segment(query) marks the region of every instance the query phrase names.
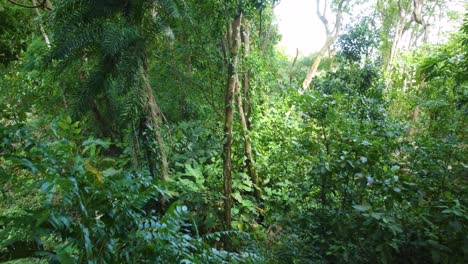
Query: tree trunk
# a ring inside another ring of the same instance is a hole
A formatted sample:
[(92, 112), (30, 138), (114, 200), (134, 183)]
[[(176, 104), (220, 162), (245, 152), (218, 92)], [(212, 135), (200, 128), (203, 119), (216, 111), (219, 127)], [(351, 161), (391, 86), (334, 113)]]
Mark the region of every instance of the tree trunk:
[(399, 12), (399, 16), (395, 34), (392, 43), (390, 55), (387, 61), (387, 65), (386, 66), (387, 70), (390, 70), (394, 59), (395, 58), (400, 45), (400, 41), (405, 32), (408, 30), (414, 18), (413, 16), (413, 7), (416, 7), (416, 3), (412, 1), (408, 2), (408, 6), (404, 7), (401, 0), (399, 0), (398, 3)]
[(390, 56), (387, 63), (387, 69), (390, 69), (397, 52), (400, 40), (404, 32), (404, 24), (403, 18), (400, 18), (398, 22), (396, 32), (393, 40), (391, 49)]
[[(242, 15), (241, 13), (238, 17), (233, 20), (231, 30), (228, 30), (228, 34), (230, 53), (230, 58), (228, 66), (228, 81), (225, 96), (225, 112), (224, 133), (223, 156), (223, 168), (224, 190), (225, 201), (224, 202), (224, 217), (226, 230), (232, 229), (232, 218), (231, 214), (232, 204), (232, 165), (231, 154), (233, 138), (232, 139), (233, 123), (233, 118), (234, 96), (235, 91), (238, 80), (238, 54), (240, 46), (240, 27)], [(230, 250), (232, 247), (230, 239), (227, 236), (224, 241), (226, 249)]]
[(323, 24), (327, 35), (327, 39), (308, 71), (306, 77), (303, 82), (302, 86), (303, 90), (307, 90), (311, 82), (316, 73), (322, 58), (325, 54), (327, 50), (329, 50), (337, 38), (341, 28), (342, 20), (343, 6), (348, 0), (339, 0), (335, 21), (335, 25), (333, 31), (330, 30), (328, 21), (325, 16), (326, 15), (327, 1), (325, 1), (324, 8), (322, 12), (320, 12), (320, 0), (316, 0), (316, 12)]
[(157, 144), (158, 144), (159, 154), (161, 169), (161, 180), (165, 182), (168, 178), (168, 164), (167, 157), (165, 151), (165, 146), (164, 141), (161, 134), (161, 130), (160, 126), (162, 122), (162, 115), (153, 94), (153, 90), (148, 79), (146, 65), (143, 70), (142, 76), (143, 82), (144, 87), (143, 88), (145, 98), (144, 112), (148, 119), (150, 125), (153, 129)]
[[(45, 42), (48, 48), (50, 49), (51, 45), (49, 38), (46, 32), (42, 22), (39, 22), (39, 26)], [(34, 8), (37, 15), (40, 19), (41, 15), (39, 11), (38, 8)], [(36, 0), (32, 0), (33, 5), (35, 6), (39, 5), (38, 4)], [(45, 2), (48, 3), (48, 1)]]
[(245, 162), (247, 167), (249, 176), (254, 184), (254, 195), (258, 202), (261, 198), (261, 189), (259, 185), (260, 184), (255, 165), (255, 160), (254, 162), (252, 147), (246, 120), (245, 114), (243, 109), (242, 96), (239, 85), (236, 85), (237, 102), (238, 108), (242, 129), (243, 136), (244, 140), (244, 154), (246, 158)]
[[(250, 119), (251, 109), (250, 86), (250, 79), (251, 71), (250, 67), (244, 70), (246, 71), (243, 74), (242, 80), (243, 102), (243, 111), (245, 115), (247, 125), (247, 129), (250, 129)], [(250, 50), (250, 31), (249, 26), (245, 23), (243, 24), (246, 24), (242, 26), (242, 33), (241, 38), (243, 44), (244, 52), (243, 56), (246, 58), (249, 56)]]
[(295, 64), (297, 61), (299, 53), (299, 49), (297, 47), (296, 50), (296, 54), (290, 67), (289, 74), (288, 72), (289, 79), (289, 83), (291, 87), (292, 85), (292, 81), (294, 73), (294, 68)]
[[(244, 141), (244, 154), (246, 159), (245, 162), (249, 175), (251, 179), (254, 184), (254, 195), (258, 202), (261, 198), (261, 190), (258, 175), (256, 171), (255, 162), (253, 155), (251, 140), (249, 134), (250, 127), (249, 120), (250, 106), (251, 104), (249, 95), (250, 83), (250, 69), (245, 69), (242, 78), (242, 93), (239, 84), (236, 85), (236, 93), (238, 110), (241, 124)], [(248, 58), (250, 50), (249, 31), (248, 25), (245, 22), (242, 28), (243, 58)]]
[(317, 71), (319, 65), (323, 56), (324, 56), (326, 52), (335, 41), (336, 38), (329, 36), (323, 47), (321, 49), (317, 55), (308, 71), (305, 79), (303, 82), (302, 87), (305, 91), (309, 86), (311, 82)]
[(424, 5), (424, 4), (423, 0), (413, 0), (413, 15), (412, 13), (413, 18), (412, 19), (417, 23), (421, 25), (425, 28), (427, 27), (427, 23), (422, 16), (422, 9)]

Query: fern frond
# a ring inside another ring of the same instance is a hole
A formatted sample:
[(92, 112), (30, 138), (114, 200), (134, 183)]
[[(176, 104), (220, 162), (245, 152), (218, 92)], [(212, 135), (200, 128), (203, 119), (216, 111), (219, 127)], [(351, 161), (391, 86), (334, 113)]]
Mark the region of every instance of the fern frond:
[(75, 27), (67, 29), (59, 36), (55, 39), (54, 48), (51, 53), (53, 59), (64, 59), (70, 56), (73, 56), (77, 52), (82, 52), (86, 49), (93, 48), (94, 45), (100, 41), (102, 33), (102, 27), (98, 25), (84, 24), (80, 24)]
[(175, 18), (179, 18), (181, 17), (181, 13), (179, 11), (179, 6), (178, 6), (176, 1), (172, 0), (153, 0), (153, 4), (154, 8), (156, 8), (159, 13), (163, 13), (168, 15), (171, 17)]
[(114, 24), (106, 25), (101, 42), (101, 50), (102, 54), (106, 55), (115, 56), (121, 53), (126, 50), (130, 47), (134, 46), (138, 42), (142, 42), (143, 40), (138, 31), (133, 27), (126, 27), (120, 23)]

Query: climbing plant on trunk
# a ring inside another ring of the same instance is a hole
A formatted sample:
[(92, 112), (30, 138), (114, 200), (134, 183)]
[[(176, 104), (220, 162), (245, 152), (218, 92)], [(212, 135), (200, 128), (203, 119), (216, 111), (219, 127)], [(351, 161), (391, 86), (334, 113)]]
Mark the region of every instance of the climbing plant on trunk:
[[(233, 129), (234, 99), (236, 86), (238, 82), (238, 62), (239, 58), (238, 55), (241, 42), (240, 33), (240, 29), (242, 17), (242, 13), (240, 13), (232, 22), (228, 30), (227, 39), (230, 53), (229, 57), (228, 74), (228, 81), (225, 96), (225, 110), (224, 133), (223, 156), (223, 167), (224, 189), (225, 200), (224, 205), (225, 223), (227, 231), (232, 228), (232, 218), (231, 214), (232, 204), (232, 149), (233, 135), (232, 137)], [(225, 243), (227, 248), (231, 247), (228, 238)]]
[(164, 23), (170, 16), (176, 16), (176, 5), (171, 1), (117, 1), (93, 2), (74, 0), (63, 0), (56, 3), (52, 12), (53, 30), (54, 36), (51, 58), (59, 60), (64, 69), (76, 67), (76, 61), (80, 61), (84, 80), (67, 95), (73, 99), (74, 110), (82, 115), (89, 111), (97, 112), (101, 115), (108, 114), (104, 119), (109, 119), (117, 130), (119, 136), (127, 135), (132, 138), (134, 153), (138, 154), (140, 149), (146, 150), (150, 173), (154, 176), (155, 170), (152, 164), (156, 155), (160, 161), (159, 171), (161, 180), (166, 180), (169, 174), (164, 142), (161, 132), (162, 114), (159, 108), (149, 80), (146, 45), (152, 39), (161, 35)]

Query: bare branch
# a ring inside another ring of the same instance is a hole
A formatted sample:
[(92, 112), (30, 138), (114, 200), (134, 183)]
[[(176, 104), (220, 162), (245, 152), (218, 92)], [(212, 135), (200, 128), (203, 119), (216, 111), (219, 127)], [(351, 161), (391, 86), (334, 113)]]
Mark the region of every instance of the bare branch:
[(326, 18), (326, 11), (327, 1), (325, 1), (323, 12), (324, 13), (320, 13), (320, 0), (316, 0), (316, 13), (319, 18), (323, 24), (325, 28), (327, 36), (330, 35), (329, 24), (327, 19)]
[(412, 19), (417, 23), (425, 27), (428, 25), (422, 16), (422, 14), (423, 0), (413, 0), (413, 14)]
[(336, 38), (340, 30), (342, 21), (343, 14), (343, 7), (344, 3), (348, 0), (341, 0), (338, 5), (338, 10), (336, 15), (334, 31), (335, 38)]
[(47, 0), (43, 0), (40, 4), (32, 6), (25, 5), (17, 2), (13, 0), (8, 0), (8, 2), (10, 2), (12, 4), (25, 8), (45, 8), (49, 10), (52, 10), (47, 6), (46, 5)]
[[(334, 26), (333, 31), (330, 31), (328, 22), (325, 16), (326, 8), (324, 8), (324, 12), (322, 15), (320, 12), (320, 0), (316, 0), (317, 8), (317, 14), (324, 25), (326, 31), (327, 37), (326, 41), (317, 55), (307, 73), (306, 77), (303, 82), (302, 86), (303, 90), (307, 89), (316, 73), (319, 65), (322, 58), (325, 54), (330, 48), (336, 40), (340, 31), (342, 22), (343, 14), (343, 8), (344, 4), (350, 0), (340, 0), (337, 7), (335, 22)], [(327, 5), (327, 0), (325, 0), (325, 5)]]

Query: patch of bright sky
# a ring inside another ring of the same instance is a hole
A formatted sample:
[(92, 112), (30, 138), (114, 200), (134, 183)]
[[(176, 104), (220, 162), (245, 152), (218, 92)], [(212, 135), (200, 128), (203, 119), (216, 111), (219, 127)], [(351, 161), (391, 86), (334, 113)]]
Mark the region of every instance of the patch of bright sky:
[[(325, 29), (322, 23), (316, 14), (316, 1), (312, 0), (281, 0), (279, 4), (274, 10), (282, 39), (279, 44), (280, 49), (283, 49), (288, 56), (294, 57), (298, 48), (300, 56), (309, 55), (310, 53), (319, 51), (326, 39)], [(371, 7), (374, 0), (368, 1), (357, 1), (353, 3), (361, 2), (357, 5), (354, 5), (352, 14), (344, 15), (343, 26), (360, 17), (370, 14)], [(464, 0), (448, 0), (448, 5), (443, 8), (447, 11), (463, 13)], [(446, 31), (451, 32), (456, 31), (460, 24), (461, 18), (458, 21), (450, 23), (447, 21), (439, 21), (437, 28), (442, 27)], [(439, 38), (439, 34), (434, 34), (435, 27), (429, 28), (429, 32), (434, 33), (429, 35), (429, 43), (439, 43), (444, 40)], [(333, 23), (333, 15), (327, 12), (327, 18)]]
[(305, 55), (318, 51), (324, 43), (326, 38), (324, 26), (316, 15), (316, 5), (314, 0), (282, 0), (278, 6), (274, 9), (282, 38), (278, 46), (283, 47), (287, 55), (295, 57), (296, 49), (299, 49), (300, 54)]
[[(281, 0), (279, 4), (274, 10), (279, 28), (282, 38), (279, 44), (280, 48), (284, 49), (287, 55), (294, 57), (298, 48), (300, 55), (308, 55), (314, 52), (318, 52), (325, 42), (326, 36), (324, 26), (316, 14), (316, 0)], [(358, 4), (354, 1), (353, 10), (358, 15), (350, 14), (351, 15), (343, 14), (343, 26), (349, 23), (353, 20), (364, 15), (372, 4), (373, 0)], [(329, 28), (333, 30), (335, 14), (330, 12), (330, 8), (328, 6), (326, 16), (330, 24)], [(321, 9), (326, 1), (321, 1)]]

